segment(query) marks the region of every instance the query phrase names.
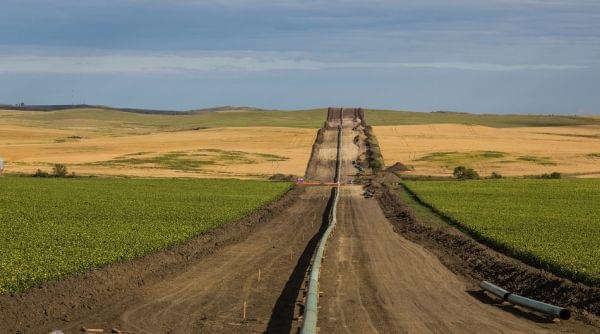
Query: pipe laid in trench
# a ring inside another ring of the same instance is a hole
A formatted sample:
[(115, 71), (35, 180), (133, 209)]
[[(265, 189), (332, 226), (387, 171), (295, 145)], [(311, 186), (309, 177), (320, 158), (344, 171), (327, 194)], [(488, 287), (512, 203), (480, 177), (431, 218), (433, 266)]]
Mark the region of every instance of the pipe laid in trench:
[(528, 308), (544, 314), (550, 315), (567, 321), (571, 316), (571, 312), (567, 309), (557, 306), (538, 301), (518, 295), (512, 293), (487, 281), (482, 281), (480, 284), (480, 288), (512, 304)]
[(306, 294), (306, 299), (302, 324), (299, 333), (302, 334), (317, 334), (319, 287), (319, 280), (322, 260), (323, 260), (326, 244), (337, 222), (337, 207), (339, 199), (340, 188), (341, 184), (340, 180), (341, 176), (341, 151), (343, 131), (343, 108), (340, 112), (340, 125), (338, 125), (338, 135), (335, 179), (337, 187), (334, 188), (334, 201), (331, 210), (329, 220), (329, 225), (320, 240), (312, 261)]

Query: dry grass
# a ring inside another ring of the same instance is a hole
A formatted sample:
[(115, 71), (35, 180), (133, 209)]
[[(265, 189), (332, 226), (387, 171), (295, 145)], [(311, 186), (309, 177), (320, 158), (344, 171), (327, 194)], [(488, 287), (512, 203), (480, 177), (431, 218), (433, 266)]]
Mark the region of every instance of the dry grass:
[(600, 152), (600, 126), (531, 127), (509, 128), (497, 128), (451, 124), (433, 124), (429, 125), (384, 126), (375, 127), (375, 132), (379, 140), (383, 155), (388, 165), (398, 161), (415, 166), (415, 174), (424, 175), (450, 175), (454, 167), (460, 164), (467, 165), (476, 169), (482, 175), (488, 175), (493, 171), (497, 171), (504, 175), (526, 175), (546, 173), (555, 171), (571, 174), (576, 174), (581, 177), (600, 177), (600, 158), (595, 155)]
[[(50, 169), (49, 164), (57, 162), (67, 163), (77, 174), (144, 176), (165, 177), (179, 176), (194, 177), (225, 177), (258, 178), (278, 173), (303, 175), (316, 132), (311, 129), (266, 127), (228, 128), (216, 128), (192, 131), (162, 132), (146, 135), (130, 135), (122, 136), (100, 135), (94, 131), (76, 130), (63, 130), (0, 124), (0, 154), (7, 162), (7, 172), (33, 173), (37, 168)], [(165, 156), (176, 156), (164, 164), (158, 163)], [(139, 163), (143, 159), (147, 159), (148, 163)], [(190, 160), (194, 163), (190, 169)]]
[[(52, 163), (67, 163), (75, 173), (99, 175), (217, 177), (259, 178), (278, 173), (303, 175), (316, 132), (310, 124), (321, 124), (324, 118), (322, 110), (295, 112), (222, 112), (193, 115), (146, 115), (112, 110), (74, 109), (54, 112), (0, 111), (0, 157), (7, 161), (7, 172), (33, 173), (37, 168), (49, 170)], [(375, 131), (388, 164), (398, 161), (415, 166), (417, 174), (448, 175), (457, 164), (464, 164), (475, 168), (485, 176), (496, 170), (505, 175), (539, 174), (555, 171), (577, 174), (582, 177), (600, 177), (600, 125), (540, 127), (517, 127), (503, 128), (476, 125), (440, 124), (421, 125), (376, 126)], [(457, 115), (426, 115), (422, 117), (455, 117), (444, 121), (460, 121)], [(370, 111), (369, 117), (376, 119), (381, 115)], [(536, 122), (550, 122), (547, 118), (535, 118)], [(574, 121), (569, 118), (560, 118), (561, 122)], [(507, 122), (515, 117), (498, 118)]]

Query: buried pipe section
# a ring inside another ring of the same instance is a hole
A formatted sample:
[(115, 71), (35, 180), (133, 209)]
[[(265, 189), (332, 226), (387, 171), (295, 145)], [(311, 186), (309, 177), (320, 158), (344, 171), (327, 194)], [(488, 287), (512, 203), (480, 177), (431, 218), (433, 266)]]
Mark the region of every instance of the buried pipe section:
[(567, 321), (571, 316), (571, 312), (567, 309), (535, 300), (514, 294), (491, 283), (483, 280), (480, 284), (480, 288), (512, 304), (520, 306), (534, 310), (538, 312), (562, 319)]

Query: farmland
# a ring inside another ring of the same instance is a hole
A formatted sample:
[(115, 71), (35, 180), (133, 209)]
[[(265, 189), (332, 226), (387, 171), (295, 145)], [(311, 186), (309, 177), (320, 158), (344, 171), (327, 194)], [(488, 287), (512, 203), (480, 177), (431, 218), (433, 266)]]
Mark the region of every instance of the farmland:
[(79, 130), (56, 130), (19, 127), (11, 130), (5, 127), (6, 131), (0, 131), (0, 155), (8, 162), (7, 171), (32, 174), (36, 169), (49, 170), (52, 163), (58, 162), (67, 163), (70, 169), (80, 175), (105, 175), (155, 177), (264, 178), (276, 173), (303, 175), (315, 135), (313, 130), (299, 128), (257, 127), (249, 127), (237, 128), (233, 127), (171, 132), (158, 132), (153, 134), (112, 136), (104, 134), (92, 134)]
[(20, 291), (37, 283), (58, 278), (118, 261), (128, 260), (182, 242), (208, 230), (243, 217), (267, 203), (278, 198), (289, 188), (291, 184), (259, 181), (219, 180), (204, 179), (188, 180), (166, 179), (101, 179), (87, 178), (65, 179), (42, 179), (18, 177), (0, 178), (0, 243), (2, 247), (0, 254), (0, 292), (11, 292)]
[[(262, 179), (276, 173), (303, 175), (315, 135), (314, 128), (321, 127), (325, 114), (325, 109), (289, 111), (222, 108), (215, 111), (201, 111), (182, 114), (146, 114), (99, 108), (75, 108), (55, 111), (0, 111), (0, 155), (7, 163), (7, 173), (32, 173), (37, 169), (48, 170), (53, 163), (67, 163), (71, 170), (81, 175), (106, 175), (151, 177), (240, 178)], [(597, 155), (600, 151), (600, 120), (588, 117), (508, 115), (481, 115), (437, 112), (429, 113), (381, 110), (365, 110), (366, 117), (375, 128), (386, 162), (392, 164), (397, 161), (414, 166), (417, 174), (448, 175), (458, 162), (468, 163), (482, 174), (498, 171), (506, 175), (538, 174), (555, 171), (583, 176), (600, 175)], [(495, 157), (485, 152), (497, 152)]]
[(530, 127), (578, 126), (583, 125), (599, 125), (598, 119), (586, 117), (547, 115), (520, 115), (476, 114), (457, 112), (424, 112), (404, 111), (382, 110), (367, 110), (369, 124), (374, 126), (395, 125), (445, 124), (477, 125), (495, 128)]
[(415, 168), (414, 174), (446, 176), (451, 175), (453, 168), (459, 165), (466, 165), (473, 168), (482, 175), (489, 175), (494, 171), (509, 176), (530, 175), (555, 172), (555, 171), (580, 177), (600, 177), (600, 159), (597, 155), (600, 151), (600, 125), (543, 127), (515, 127), (497, 128), (486, 126), (451, 124), (430, 124), (426, 125), (383, 126), (374, 127), (384, 157), (388, 165), (400, 161)]
[[(211, 112), (193, 112), (179, 115), (169, 114), (142, 114), (111, 109), (91, 108), (74, 108), (62, 110), (41, 112), (31, 111), (0, 111), (0, 115), (16, 124), (36, 125), (41, 127), (60, 128), (88, 127), (98, 131), (107, 131), (134, 133), (147, 133), (159, 131), (170, 131), (212, 127), (263, 127), (267, 126), (282, 127), (320, 128), (327, 112), (324, 108), (285, 111), (277, 110), (223, 110)], [(600, 119), (588, 117), (538, 115), (489, 115), (449, 112), (421, 112), (390, 110), (365, 110), (370, 125), (378, 126), (387, 125), (452, 124), (460, 124), (479, 125), (498, 128), (515, 127), (536, 127), (600, 125)]]
[(184, 114), (143, 114), (110, 109), (88, 108), (71, 109), (45, 112), (29, 111), (0, 111), (6, 122), (18, 125), (32, 125), (38, 127), (66, 129), (86, 129), (98, 133), (127, 134), (136, 134), (153, 133), (161, 131), (179, 131), (203, 128), (242, 127), (278, 127), (317, 128), (322, 125), (326, 110), (322, 109), (295, 111), (236, 111), (238, 110)]
[(452, 181), (411, 181), (404, 184), (422, 200), (446, 217), (477, 237), (505, 251), (511, 255), (537, 266), (548, 269), (563, 276), (594, 284), (600, 283), (600, 243), (600, 212), (597, 207), (600, 202), (600, 179), (540, 180), (507, 179), (460, 182)]
[[(565, 331), (584, 326), (579, 323), (536, 323), (473, 297), (471, 278), (462, 277), (426, 247), (406, 238), (377, 200), (366, 198), (361, 184), (350, 184), (357, 169), (351, 162), (367, 155), (365, 132), (355, 117), (361, 110), (344, 111), (332, 108), (316, 142), (314, 129), (288, 126), (197, 126), (135, 123), (145, 117), (179, 117), (179, 115), (101, 114), (97, 118), (78, 121), (70, 115), (55, 121), (51, 113), (26, 115), (40, 118), (24, 123), (0, 118), (0, 153), (8, 158), (8, 172), (32, 173), (35, 167), (48, 171), (54, 162), (66, 162), (77, 177), (30, 177), (9, 175), (0, 179), (0, 240), (3, 246), (0, 265), (0, 332), (46, 332), (56, 327), (68, 333), (88, 328), (151, 332), (158, 328), (173, 332), (295, 332), (307, 307), (296, 301), (306, 298), (305, 278), (312, 275), (311, 262), (335, 211), (339, 227), (327, 242), (330, 246), (323, 264), (319, 321), (321, 329), (332, 333), (338, 328), (357, 328), (356, 332), (400, 330), (465, 332), (481, 328), (514, 332)], [(580, 246), (581, 236), (568, 231), (554, 232), (570, 224), (581, 225), (586, 238), (597, 238), (597, 233), (580, 214), (595, 216), (588, 203), (575, 203), (573, 193), (597, 202), (593, 180), (559, 180), (570, 186), (561, 188), (549, 216), (535, 215), (538, 209), (526, 208), (533, 223), (524, 228), (516, 221), (506, 228), (512, 231), (481, 238), (535, 264), (592, 283), (598, 273), (593, 246)], [(539, 165), (557, 162), (556, 156), (487, 148), (468, 151), (425, 151), (413, 158), (415, 163), (449, 164), (487, 160), (510, 159)], [(336, 200), (329, 185), (307, 184), (296, 186), (289, 195), (241, 223), (222, 226), (281, 196), (292, 184), (193, 177), (264, 178), (275, 172), (290, 171), (300, 176), (306, 168), (306, 179), (329, 182), (342, 179)], [(571, 283), (563, 285), (555, 297), (542, 300), (570, 307), (588, 295), (578, 289), (566, 305), (564, 297), (574, 291)], [(575, 258), (543, 248), (530, 250), (513, 241), (512, 234), (527, 234), (553, 251), (577, 250)], [(514, 200), (516, 191), (495, 197), (500, 192), (523, 187), (513, 179), (488, 184), (504, 185), (490, 191), (491, 200)], [(457, 212), (475, 215), (513, 212), (511, 206), (477, 206), (472, 213), (464, 202)], [(426, 224), (452, 230), (451, 226), (424, 205), (416, 213), (427, 216)], [(171, 178), (88, 177), (84, 174), (165, 177)], [(530, 184), (521, 195), (544, 201), (526, 191), (542, 187)], [(520, 131), (520, 127), (484, 127), (501, 131)], [(255, 111), (218, 112), (237, 116)], [(585, 133), (580, 133), (576, 140), (594, 140)], [(584, 153), (594, 160), (598, 149)], [(536, 128), (546, 136), (553, 128)], [(506, 246), (491, 237), (506, 237)], [(571, 207), (560, 213), (556, 203)], [(580, 307), (595, 312), (595, 304)], [(430, 191), (432, 199), (445, 192)], [(564, 132), (593, 125), (577, 125)], [(456, 314), (468, 315), (456, 323)], [(535, 221), (536, 217), (558, 221)], [(447, 182), (459, 186), (472, 183)], [(36, 288), (37, 283), (55, 281)], [(570, 243), (561, 245), (563, 235)], [(464, 190), (450, 196), (461, 197)], [(94, 116), (83, 112), (81, 118)], [(397, 125), (401, 128), (421, 125)], [(550, 227), (551, 233), (539, 232)]]

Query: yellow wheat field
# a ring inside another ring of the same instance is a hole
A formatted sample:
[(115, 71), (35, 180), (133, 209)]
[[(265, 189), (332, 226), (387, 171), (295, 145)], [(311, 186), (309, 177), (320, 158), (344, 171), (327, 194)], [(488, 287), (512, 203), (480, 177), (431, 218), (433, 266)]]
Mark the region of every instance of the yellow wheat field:
[[(224, 177), (257, 178), (266, 177), (276, 173), (303, 175), (310, 155), (316, 132), (310, 129), (265, 127), (243, 128), (217, 128), (189, 131), (165, 132), (142, 135), (122, 135), (118, 136), (100, 135), (95, 132), (87, 132), (81, 129), (74, 131), (0, 124), (0, 157), (6, 161), (6, 172), (32, 173), (39, 168), (50, 172), (52, 163), (66, 163), (72, 171), (82, 175), (116, 175), (150, 177)], [(132, 159), (151, 159), (169, 154), (181, 155), (187, 159), (209, 159), (213, 163), (189, 170), (178, 166), (178, 160), (173, 161), (175, 167), (156, 165), (151, 162), (139, 164), (127, 164)], [(111, 164), (116, 159), (125, 159), (123, 163)]]
[(434, 124), (429, 125), (383, 126), (375, 127), (375, 132), (379, 140), (386, 166), (398, 161), (415, 167), (414, 173), (421, 175), (449, 175), (455, 166), (462, 164), (473, 168), (483, 175), (489, 175), (493, 170), (505, 175), (526, 175), (548, 173), (555, 171), (572, 174), (582, 177), (600, 177), (600, 126), (498, 128), (451, 124)]
[[(82, 175), (116, 175), (150, 177), (218, 177), (263, 178), (276, 173), (303, 175), (316, 134), (316, 129), (281, 127), (230, 127), (180, 131), (162, 130), (157, 126), (140, 129), (126, 120), (127, 113), (119, 119), (102, 119), (101, 126), (97, 126), (98, 121), (70, 119), (68, 123), (38, 121), (28, 122), (19, 118), (29, 112), (0, 111), (0, 158), (5, 160), (6, 172), (33, 173), (37, 168), (50, 171), (52, 163), (67, 163), (70, 170)], [(451, 124), (434, 124), (429, 125), (375, 126), (376, 131), (387, 166), (397, 161), (416, 167), (413, 173), (423, 175), (449, 175), (455, 166), (464, 165), (475, 168), (481, 175), (489, 175), (493, 170), (509, 176), (548, 173), (556, 171), (583, 177), (600, 177), (600, 126), (497, 128)]]

